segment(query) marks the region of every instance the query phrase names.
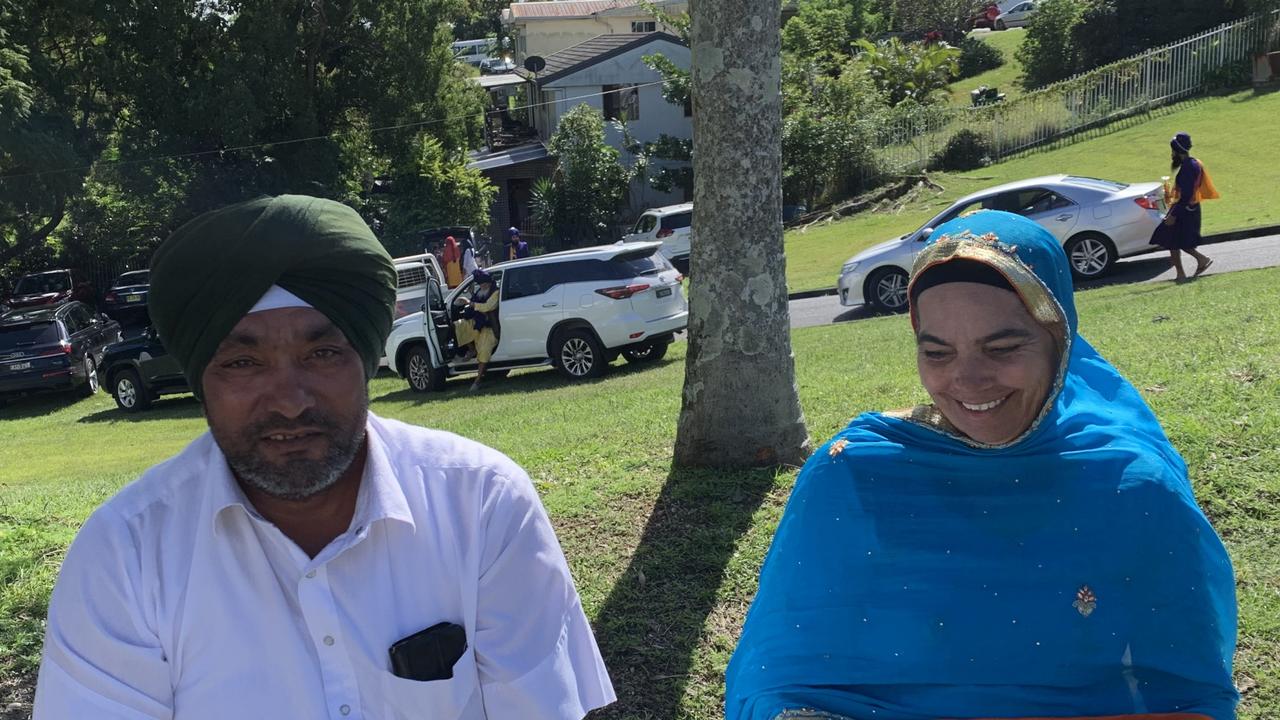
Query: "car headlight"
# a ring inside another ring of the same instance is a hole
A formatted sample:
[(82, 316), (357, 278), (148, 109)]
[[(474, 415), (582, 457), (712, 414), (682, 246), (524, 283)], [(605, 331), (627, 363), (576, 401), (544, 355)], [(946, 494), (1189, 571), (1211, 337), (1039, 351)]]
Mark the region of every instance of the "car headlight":
[(853, 261), (845, 263), (842, 267), (840, 275), (844, 275), (853, 272), (859, 265), (861, 261)]

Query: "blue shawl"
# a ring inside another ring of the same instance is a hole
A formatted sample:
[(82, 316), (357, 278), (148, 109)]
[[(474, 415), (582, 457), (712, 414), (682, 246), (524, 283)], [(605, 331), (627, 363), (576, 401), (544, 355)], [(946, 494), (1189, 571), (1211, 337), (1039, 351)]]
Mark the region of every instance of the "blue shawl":
[(1231, 673), (1237, 619), (1232, 568), (1224, 547), (1194, 500), (1185, 464), (1136, 390), (1079, 335), (1067, 259), (1055, 238), (1032, 221), (1002, 212), (981, 212), (940, 226), (917, 262), (915, 275), (933, 264), (961, 257), (985, 261), (1006, 275), (1036, 320), (1055, 332), (1065, 351), (1058, 376), (1040, 417), (1022, 436), (1003, 446), (981, 446), (956, 433), (934, 408), (860, 415), (808, 460), (797, 481), (761, 573), (759, 589), (727, 673), (727, 720), (768, 720), (788, 709), (816, 709), (860, 720), (1016, 717), (1065, 717), (1184, 712), (1231, 720), (1238, 699)]

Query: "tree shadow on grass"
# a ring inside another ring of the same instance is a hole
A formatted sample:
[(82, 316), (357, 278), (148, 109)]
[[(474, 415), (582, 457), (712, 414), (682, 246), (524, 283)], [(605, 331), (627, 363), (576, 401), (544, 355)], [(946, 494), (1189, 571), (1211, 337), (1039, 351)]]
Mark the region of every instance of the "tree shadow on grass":
[(651, 718), (664, 720), (681, 716), (680, 704), (709, 615), (713, 609), (729, 563), (758, 509), (775, 485), (777, 470), (769, 469), (727, 471), (676, 469), (670, 472), (629, 565), (603, 605), (593, 626), (618, 695), (617, 703), (590, 716), (595, 720), (607, 718)]
[(1280, 91), (1280, 81), (1273, 80), (1268, 84), (1260, 86), (1254, 86), (1251, 93), (1237, 95), (1231, 98), (1231, 102), (1236, 103), (1246, 103), (1275, 93)]
[(95, 423), (124, 422), (133, 423), (182, 419), (203, 418), (202, 404), (191, 394), (170, 397), (163, 397), (154, 401), (149, 409), (131, 413), (116, 408), (100, 411), (78, 419), (79, 423)]
[(570, 387), (595, 384), (612, 379), (650, 371), (674, 362), (683, 362), (683, 359), (668, 358), (661, 360), (643, 363), (631, 363), (625, 362), (610, 364), (601, 377), (585, 380), (572, 380), (549, 367), (512, 371), (519, 374), (501, 378), (488, 374), (482, 382), (481, 390), (473, 394), (469, 390), (474, 375), (450, 379), (444, 391), (419, 393), (410, 389), (404, 380), (401, 389), (370, 397), (372, 401), (409, 402), (426, 403), (446, 401), (464, 397), (480, 397), (530, 393), (545, 390), (564, 389)]

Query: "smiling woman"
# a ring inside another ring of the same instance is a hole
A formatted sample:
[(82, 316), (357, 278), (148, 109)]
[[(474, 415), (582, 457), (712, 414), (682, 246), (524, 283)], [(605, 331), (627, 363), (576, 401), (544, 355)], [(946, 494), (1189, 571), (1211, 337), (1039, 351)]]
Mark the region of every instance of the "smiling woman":
[(1136, 390), (1079, 335), (1068, 261), (1058, 241), (1032, 221), (1006, 213), (985, 211), (941, 225), (918, 258), (909, 292), (921, 382), (934, 402), (908, 411), (861, 415), (809, 460), (800, 474), (762, 571), (759, 590), (727, 674), (726, 716), (730, 720), (789, 718), (1159, 718), (1163, 720), (1230, 720), (1238, 698), (1230, 677), (1237, 622), (1232, 569), (1224, 547), (1193, 499), (1185, 464)]

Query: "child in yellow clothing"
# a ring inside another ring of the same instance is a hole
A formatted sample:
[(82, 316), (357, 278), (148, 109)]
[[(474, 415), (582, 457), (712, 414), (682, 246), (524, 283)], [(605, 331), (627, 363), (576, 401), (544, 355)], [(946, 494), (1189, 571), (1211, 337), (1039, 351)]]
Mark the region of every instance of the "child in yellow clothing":
[(460, 350), (468, 345), (473, 345), (478, 367), (477, 375), (470, 389), (474, 391), (478, 390), (493, 353), (498, 343), (496, 331), (497, 312), (499, 296), (491, 275), (483, 270), (478, 269), (472, 272), (476, 287), (470, 300), (462, 299), (468, 306), (463, 312), (463, 316), (455, 322), (454, 327), (457, 346)]

